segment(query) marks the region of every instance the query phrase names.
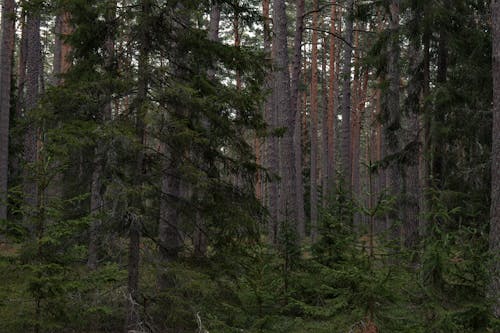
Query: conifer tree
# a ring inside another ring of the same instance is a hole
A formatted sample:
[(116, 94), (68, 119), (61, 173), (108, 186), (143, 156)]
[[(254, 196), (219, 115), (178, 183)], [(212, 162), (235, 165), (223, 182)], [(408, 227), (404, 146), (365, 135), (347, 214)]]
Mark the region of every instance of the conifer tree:
[(12, 62), (14, 51), (15, 29), (15, 0), (4, 0), (2, 3), (1, 32), (0, 65), (0, 219), (7, 219), (7, 207), (8, 203), (7, 196), (8, 187), (9, 143), (9, 128), (11, 104), (11, 94)]

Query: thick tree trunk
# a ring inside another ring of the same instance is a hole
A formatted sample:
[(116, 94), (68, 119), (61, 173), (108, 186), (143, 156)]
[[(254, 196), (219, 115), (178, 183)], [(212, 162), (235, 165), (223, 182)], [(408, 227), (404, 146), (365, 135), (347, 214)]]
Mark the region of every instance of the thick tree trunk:
[(493, 134), (492, 161), (491, 168), (492, 172), (491, 207), (490, 234), (490, 251), (494, 257), (492, 261), (490, 293), (493, 301), (493, 313), (496, 318), (500, 318), (500, 223), (500, 0), (492, 0), (491, 8), (492, 12), (493, 54), (493, 116)]
[(305, 238), (305, 222), (304, 199), (304, 193), (302, 173), (302, 153), (301, 110), (299, 92), (299, 84), (301, 77), (302, 44), (304, 27), (303, 17), (305, 4), (304, 0), (296, 0), (296, 27), (294, 41), (294, 49), (291, 78), (291, 89), (290, 93), (291, 97), (291, 110), (295, 115), (294, 141), (295, 163), (295, 184), (297, 215), (297, 232), (300, 239)]
[[(29, 120), (32, 111), (36, 108), (39, 99), (41, 60), (40, 19), (40, 14), (36, 8), (27, 15), (27, 59), (26, 104), (25, 115)], [(37, 161), (37, 153), (38, 149), (37, 144), (37, 129), (31, 118), (27, 125), (24, 138), (24, 159), (25, 165), (23, 171), (23, 184), (24, 200), (26, 211), (25, 216), (25, 220), (30, 218), (36, 209), (37, 205), (38, 191), (38, 187), (35, 178), (35, 172), (34, 165)]]
[(7, 193), (8, 189), (9, 141), (9, 124), (11, 103), (10, 99), (11, 93), (12, 63), (14, 49), (15, 31), (15, 0), (3, 0), (2, 5), (1, 29), (0, 68), (0, 219), (7, 219)]
[(273, 3), (273, 28), (275, 37), (274, 42), (275, 55), (273, 60), (274, 68), (273, 76), (274, 86), (274, 99), (276, 112), (279, 117), (281, 127), (286, 129), (280, 141), (280, 170), (281, 182), (279, 200), (279, 217), (280, 222), (286, 222), (288, 228), (291, 223), (296, 223), (297, 219), (296, 212), (295, 173), (295, 165), (293, 140), (295, 121), (295, 116), (290, 109), (290, 81), (288, 65), (289, 66), (287, 40), (287, 26), (286, 7), (285, 0), (275, 0)]
[(317, 237), (318, 206), (317, 172), (318, 168), (317, 164), (318, 160), (318, 30), (318, 0), (314, 0), (313, 5), (312, 41), (311, 64), (311, 73), (310, 94), (311, 98), (310, 121), (310, 185), (310, 210), (311, 232), (311, 239), (314, 243)]

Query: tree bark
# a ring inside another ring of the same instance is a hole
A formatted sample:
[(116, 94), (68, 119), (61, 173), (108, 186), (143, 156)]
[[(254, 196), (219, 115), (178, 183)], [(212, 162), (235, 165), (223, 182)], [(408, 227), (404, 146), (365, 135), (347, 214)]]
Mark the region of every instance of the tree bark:
[(349, 198), (351, 195), (352, 164), (351, 147), (351, 136), (350, 132), (351, 128), (351, 83), (353, 43), (353, 31), (354, 9), (354, 0), (348, 0), (346, 3), (346, 7), (345, 40), (344, 53), (343, 76), (342, 114), (341, 133), (342, 140), (341, 161), (342, 169), (343, 187)]
[(331, 196), (335, 191), (336, 162), (335, 155), (335, 131), (337, 119), (336, 114), (335, 95), (338, 89), (336, 73), (337, 69), (337, 56), (336, 37), (337, 31), (336, 27), (337, 15), (337, 5), (336, 0), (333, 0), (331, 8), (330, 28), (329, 45), (329, 71), (328, 110), (328, 158), (327, 181), (326, 185), (327, 187), (327, 196)]
[(313, 5), (312, 40), (311, 63), (311, 72), (310, 95), (311, 97), (310, 122), (310, 203), (311, 239), (314, 243), (317, 237), (318, 209), (318, 205), (317, 172), (318, 168), (317, 164), (318, 160), (318, 30), (318, 0), (314, 0)]
[[(87, 266), (92, 270), (97, 269), (98, 259), (98, 248), (99, 230), (102, 223), (101, 217), (104, 204), (102, 182), (103, 173), (106, 161), (104, 148), (102, 142), (98, 141), (95, 153), (93, 165), (93, 171), (91, 180), (90, 212), (93, 217), (89, 230), (89, 241)], [(116, 0), (108, 0), (108, 7), (106, 11), (106, 19), (109, 26), (105, 44), (105, 71), (112, 71), (115, 48), (115, 31), (112, 27), (116, 16)], [(112, 92), (110, 86), (107, 92), (106, 100), (106, 105), (104, 106), (102, 122), (105, 123), (110, 121), (112, 117)], [(64, 64), (60, 69), (64, 71), (69, 69)], [(66, 54), (66, 58), (63, 58), (63, 63), (69, 60)]]
[(23, 171), (23, 186), (25, 209), (25, 220), (27, 219), (30, 226), (29, 219), (37, 208), (38, 187), (35, 177), (35, 166), (38, 156), (37, 138), (38, 136), (37, 129), (31, 117), (33, 111), (37, 106), (39, 100), (41, 60), (40, 19), (39, 9), (33, 9), (27, 16), (27, 52), (26, 65), (27, 69), (25, 117), (29, 119), (25, 133), (24, 140), (24, 159), (25, 165)]
[(136, 100), (134, 102), (134, 108), (136, 115), (136, 122), (135, 131), (140, 144), (136, 159), (136, 177), (133, 185), (137, 187), (137, 193), (133, 194), (132, 205), (136, 212), (129, 212), (130, 225), (129, 232), (129, 251), (128, 274), (128, 296), (125, 332), (140, 330), (140, 318), (138, 309), (139, 301), (139, 275), (140, 253), (140, 243), (142, 227), (142, 219), (143, 203), (140, 193), (143, 184), (144, 148), (146, 139), (145, 126), (145, 115), (144, 105), (147, 101), (147, 97), (149, 81), (149, 57), (150, 49), (149, 20), (151, 13), (151, 0), (141, 0), (141, 6), (139, 40), (138, 79)]
[[(268, 181), (267, 188), (267, 205), (269, 213), (268, 232), (269, 239), (271, 243), (275, 243), (277, 239), (279, 200), (279, 186), (275, 176), (279, 175), (279, 162), (278, 158), (279, 150), (279, 142), (276, 136), (272, 133), (278, 126), (277, 114), (274, 105), (273, 77), (271, 73), (266, 79), (264, 88), (271, 91), (264, 105), (265, 120), (270, 133), (266, 139), (265, 149), (266, 167), (273, 177)], [(272, 61), (274, 51), (271, 50), (270, 4), (270, 0), (263, 0), (264, 36), (264, 51), (270, 63)]]
[[(394, 157), (399, 151), (399, 139), (398, 132), (401, 126), (400, 99), (400, 77), (399, 58), (400, 54), (399, 37), (399, 10), (400, 0), (392, 0), (390, 6), (389, 11), (390, 21), (389, 25), (390, 39), (389, 45), (387, 73), (388, 77), (388, 89), (386, 94), (385, 126), (384, 130), (385, 148), (388, 156)], [(388, 165), (387, 173), (388, 191), (390, 195), (396, 198), (396, 202), (400, 203), (402, 190), (401, 176), (401, 166), (398, 160), (393, 158)], [(401, 210), (398, 203), (391, 211), (388, 216), (392, 231), (393, 240), (400, 240), (401, 230), (397, 221), (400, 217)]]
[(302, 45), (304, 26), (303, 18), (305, 5), (304, 0), (296, 0), (296, 27), (294, 41), (294, 50), (292, 66), (291, 81), (290, 85), (291, 89), (290, 93), (291, 97), (291, 110), (295, 115), (294, 141), (295, 163), (295, 184), (297, 215), (297, 232), (300, 239), (305, 238), (305, 223), (304, 200), (304, 193), (302, 173), (302, 130), (301, 121), (302, 123), (299, 90), (299, 83), (301, 79)]
[(490, 251), (493, 256), (491, 271), (491, 276), (490, 295), (493, 302), (493, 313), (496, 318), (500, 318), (500, 262), (499, 258), (500, 252), (500, 0), (492, 0), (491, 7), (492, 15), (493, 67), (492, 71), (493, 75), (493, 140), (491, 166), (492, 175), (491, 184), (491, 202), (490, 235)]
[(7, 219), (7, 206), (8, 202), (7, 197), (8, 186), (9, 144), (9, 128), (11, 101), (12, 62), (14, 49), (15, 33), (15, 0), (4, 0), (2, 3), (1, 32), (0, 65), (0, 219)]
[(287, 40), (287, 26), (286, 7), (285, 0), (275, 0), (273, 3), (273, 22), (275, 55), (273, 60), (274, 68), (273, 76), (274, 90), (274, 99), (276, 112), (279, 117), (281, 127), (286, 130), (280, 141), (280, 173), (281, 179), (279, 201), (279, 221), (284, 222), (289, 226), (297, 221), (296, 210), (295, 181), (295, 165), (293, 140), (295, 121), (295, 116), (290, 109), (290, 81), (288, 65), (289, 66)]

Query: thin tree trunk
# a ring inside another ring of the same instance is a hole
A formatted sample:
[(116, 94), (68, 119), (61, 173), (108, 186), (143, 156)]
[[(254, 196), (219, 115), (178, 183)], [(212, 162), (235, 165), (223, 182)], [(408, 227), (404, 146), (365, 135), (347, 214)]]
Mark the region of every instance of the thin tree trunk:
[[(387, 71), (389, 83), (388, 84), (386, 113), (385, 134), (385, 143), (387, 154), (392, 157), (399, 152), (399, 141), (398, 132), (400, 128), (400, 79), (399, 58), (400, 54), (399, 37), (399, 0), (392, 0), (390, 6), (390, 22), (389, 26), (390, 32), (390, 39), (388, 57), (388, 67)], [(401, 166), (397, 160), (393, 160), (388, 167), (387, 173), (389, 189), (389, 193), (396, 198), (396, 202), (400, 202), (402, 191), (401, 174)], [(401, 229), (398, 225), (396, 220), (400, 218), (401, 211), (397, 204), (388, 216), (390, 220), (392, 230), (393, 240), (399, 240), (401, 235)]]
[(351, 127), (351, 82), (353, 42), (353, 31), (354, 9), (354, 0), (349, 0), (346, 2), (346, 6), (345, 41), (344, 55), (343, 74), (343, 85), (342, 108), (342, 127), (341, 125), (342, 147), (341, 153), (343, 185), (345, 191), (350, 198), (351, 194), (352, 164), (350, 133)]
[(14, 49), (15, 33), (15, 0), (4, 0), (2, 3), (1, 31), (0, 66), (0, 219), (7, 219), (7, 193), (8, 189), (9, 141), (9, 124), (11, 103), (10, 96), (11, 98), (12, 62)]
[(296, 27), (294, 41), (294, 50), (292, 67), (291, 80), (290, 87), (291, 85), (291, 110), (295, 115), (294, 141), (295, 161), (295, 183), (297, 214), (297, 232), (300, 239), (305, 238), (305, 223), (304, 200), (304, 192), (302, 174), (302, 145), (301, 116), (299, 90), (299, 84), (301, 77), (302, 45), (304, 26), (303, 18), (304, 14), (304, 0), (296, 0)]
[(496, 0), (492, 0), (491, 8), (492, 10), (493, 56), (493, 118), (493, 130), (492, 163), (491, 168), (492, 172), (491, 207), (490, 234), (490, 251), (494, 257), (492, 261), (491, 274), (490, 296), (493, 302), (493, 313), (496, 318), (500, 318), (500, 261), (498, 256), (500, 255), (500, 1)]
[[(351, 156), (351, 165), (352, 169), (351, 173), (352, 195), (354, 202), (360, 202), (360, 158), (359, 154), (361, 118), (359, 106), (361, 99), (361, 68), (359, 60), (360, 55), (359, 48), (359, 31), (360, 25), (356, 23), (356, 31), (354, 35), (354, 69), (352, 102), (351, 126), (350, 130)], [(353, 217), (354, 226), (359, 228), (361, 217), (359, 210), (355, 210)]]
[[(279, 202), (278, 196), (279, 192), (278, 182), (274, 178), (269, 180), (267, 186), (267, 205), (269, 212), (268, 234), (270, 242), (275, 243), (277, 240), (277, 234)], [(265, 151), (266, 159), (265, 165), (269, 172), (274, 176), (279, 175), (279, 166), (278, 153), (279, 155), (278, 139), (271, 133), (266, 139)], [(264, 105), (265, 119), (267, 125), (270, 133), (278, 127), (276, 110), (274, 106), (274, 92), (272, 88), (273, 82), (272, 73), (266, 79), (265, 86), (265, 90), (272, 90)], [(273, 51), (271, 50), (270, 5), (270, 0), (263, 0), (264, 36), (264, 51), (270, 63), (273, 57)]]
[(318, 0), (314, 0), (313, 5), (312, 42), (311, 65), (311, 73), (310, 94), (311, 98), (310, 121), (310, 179), (310, 210), (311, 232), (311, 239), (314, 243), (317, 237), (318, 203), (317, 175), (318, 147), (318, 30), (319, 19), (318, 8)]
[[(150, 37), (148, 31), (150, 27), (146, 26), (151, 12), (151, 0), (142, 0), (141, 4), (142, 26), (139, 27), (139, 48), (138, 71), (138, 86), (136, 99), (134, 103), (136, 114), (136, 134), (141, 146), (137, 154), (136, 167), (136, 177), (134, 185), (142, 188), (145, 138), (145, 111), (143, 107), (146, 102), (149, 82), (149, 67)], [(129, 214), (130, 218), (129, 239), (128, 286), (128, 296), (125, 332), (140, 330), (139, 299), (139, 275), (140, 253), (140, 242), (142, 226), (141, 215), (143, 203), (141, 195), (138, 193), (134, 195), (132, 204), (139, 214), (132, 212)]]
[[(194, 247), (194, 256), (200, 258), (206, 255), (208, 245), (208, 241), (204, 231), (205, 227), (204, 221), (200, 213), (196, 212), (196, 223), (193, 237)], [(219, 41), (219, 30), (221, 10), (219, 5), (216, 1), (212, 5), (210, 13), (210, 19), (208, 33), (208, 39), (214, 42)], [(213, 66), (207, 70), (208, 79), (215, 80), (215, 72)], [(202, 121), (204, 127), (208, 130), (210, 126), (207, 119), (205, 117)], [(256, 154), (258, 160), (258, 143), (256, 142)], [(255, 190), (257, 197), (257, 192), (260, 186), (256, 184)], [(255, 163), (260, 164), (259, 160)], [(259, 184), (259, 176), (257, 182)], [(256, 141), (259, 140), (255, 138)]]
[(335, 95), (337, 92), (337, 76), (336, 78), (337, 64), (336, 36), (337, 31), (336, 27), (337, 13), (337, 7), (336, 0), (332, 1), (331, 11), (329, 45), (329, 79), (328, 102), (328, 154), (327, 187), (328, 191), (326, 192), (329, 197), (335, 192), (335, 176), (336, 172), (335, 149), (335, 131), (337, 119), (336, 114)]
[[(97, 269), (98, 257), (98, 243), (99, 231), (101, 223), (101, 215), (104, 204), (102, 193), (102, 175), (106, 161), (104, 148), (102, 143), (98, 142), (95, 151), (95, 155), (93, 165), (93, 171), (91, 181), (90, 211), (93, 218), (89, 230), (89, 241), (87, 266), (92, 270)], [(105, 58), (105, 68), (108, 72), (112, 70), (115, 48), (115, 33), (114, 29), (109, 29), (105, 44), (106, 57)], [(112, 117), (112, 105), (111, 88), (108, 88), (108, 93), (106, 97), (107, 101), (103, 111), (103, 123), (110, 121)], [(116, 16), (116, 0), (108, 0), (108, 6), (106, 14), (108, 25), (112, 26)], [(69, 70), (66, 65), (61, 66), (63, 71)], [(67, 53), (65, 58), (63, 58), (63, 63), (68, 62)]]
[(322, 57), (322, 78), (321, 82), (322, 100), (322, 117), (321, 122), (322, 126), (321, 131), (321, 136), (322, 140), (321, 145), (321, 175), (322, 197), (322, 207), (326, 209), (328, 202), (328, 111), (328, 98), (329, 92), (327, 86), (327, 58), (328, 40), (326, 36), (323, 36)]

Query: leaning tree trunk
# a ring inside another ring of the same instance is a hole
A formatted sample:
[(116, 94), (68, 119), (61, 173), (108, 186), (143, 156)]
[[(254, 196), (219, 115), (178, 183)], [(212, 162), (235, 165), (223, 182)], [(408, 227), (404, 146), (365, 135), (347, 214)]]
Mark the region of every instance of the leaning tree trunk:
[(494, 257), (493, 264), (491, 271), (492, 272), (490, 290), (493, 302), (493, 312), (496, 318), (500, 318), (500, 217), (500, 0), (492, 0), (491, 8), (492, 12), (493, 52), (493, 71), (493, 132), (492, 163), (491, 168), (492, 172), (491, 207), (490, 234), (490, 250)]
[(7, 202), (9, 151), (8, 153), (9, 139), (10, 99), (11, 91), (12, 65), (12, 61), (14, 48), (15, 32), (15, 0), (4, 0), (2, 4), (2, 13), (1, 24), (2, 32), (1, 36), (0, 61), (0, 219), (7, 219)]

